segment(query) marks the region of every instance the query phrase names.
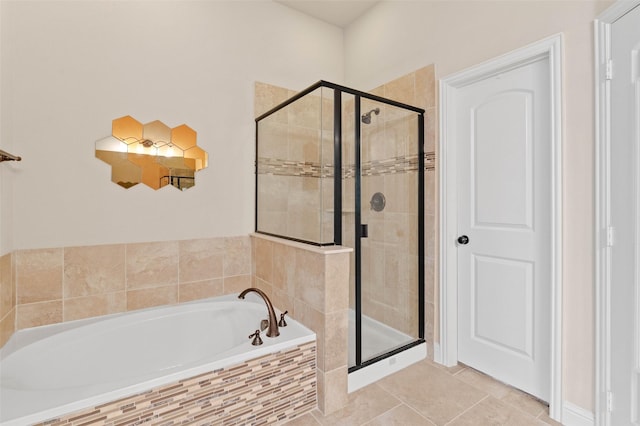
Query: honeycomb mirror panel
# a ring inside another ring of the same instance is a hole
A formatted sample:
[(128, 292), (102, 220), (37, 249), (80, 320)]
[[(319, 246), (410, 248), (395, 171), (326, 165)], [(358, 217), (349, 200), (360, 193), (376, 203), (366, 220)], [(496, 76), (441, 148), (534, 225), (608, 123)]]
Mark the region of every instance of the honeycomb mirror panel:
[(157, 190), (168, 185), (184, 190), (195, 186), (195, 172), (208, 167), (208, 153), (197, 145), (197, 132), (183, 124), (172, 129), (158, 119), (144, 125), (130, 116), (125, 116), (112, 121), (112, 135), (95, 142), (95, 156), (111, 166), (111, 181), (124, 188), (129, 188), (141, 183)]

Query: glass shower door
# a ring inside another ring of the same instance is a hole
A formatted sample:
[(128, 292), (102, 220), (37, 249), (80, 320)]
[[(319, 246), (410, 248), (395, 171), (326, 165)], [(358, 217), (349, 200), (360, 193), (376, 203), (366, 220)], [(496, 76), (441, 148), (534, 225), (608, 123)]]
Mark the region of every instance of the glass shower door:
[(355, 133), (354, 156), (355, 242), (354, 338), (361, 343), (355, 350), (354, 365), (360, 365), (376, 359), (414, 342), (419, 338), (420, 309), (419, 298), (419, 211), (419, 155), (419, 115), (412, 111), (368, 99), (361, 99), (360, 108), (356, 108), (358, 127)]

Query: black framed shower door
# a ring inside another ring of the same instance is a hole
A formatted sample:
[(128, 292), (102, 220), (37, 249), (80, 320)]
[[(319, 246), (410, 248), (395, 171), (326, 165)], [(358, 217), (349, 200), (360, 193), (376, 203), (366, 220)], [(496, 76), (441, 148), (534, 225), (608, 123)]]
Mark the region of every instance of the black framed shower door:
[[(416, 107), (325, 81), (319, 81), (256, 119), (256, 232), (316, 245), (343, 245), (353, 247), (350, 300), (353, 321), (350, 338), (351, 352), (349, 363), (350, 373), (424, 342), (425, 331), (424, 288), (424, 177), (425, 163), (424, 140), (424, 110)], [(260, 229), (260, 175), (259, 128), (261, 121), (305, 98), (317, 93), (318, 89), (332, 90), (332, 153), (329, 166), (332, 171), (332, 238), (307, 239)], [(381, 350), (370, 348), (369, 331), (373, 323), (383, 332), (376, 339), (386, 342)], [(391, 265), (384, 273), (387, 280), (380, 288), (380, 265)], [(405, 241), (398, 245), (401, 233)]]

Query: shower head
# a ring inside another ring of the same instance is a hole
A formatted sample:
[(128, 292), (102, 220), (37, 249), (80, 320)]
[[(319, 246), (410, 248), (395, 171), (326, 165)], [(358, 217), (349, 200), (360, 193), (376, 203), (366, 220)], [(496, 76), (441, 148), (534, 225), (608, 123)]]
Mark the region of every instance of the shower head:
[(361, 119), (363, 124), (370, 124), (371, 122), (371, 114), (374, 113), (377, 115), (380, 113), (380, 109), (378, 108), (376, 108), (362, 115)]

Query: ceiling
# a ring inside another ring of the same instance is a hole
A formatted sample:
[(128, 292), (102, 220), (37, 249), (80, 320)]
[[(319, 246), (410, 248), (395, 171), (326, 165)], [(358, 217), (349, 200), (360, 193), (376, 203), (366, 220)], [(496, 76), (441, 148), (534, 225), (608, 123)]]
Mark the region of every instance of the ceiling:
[(276, 2), (326, 22), (343, 28), (361, 16), (381, 0), (275, 0)]

